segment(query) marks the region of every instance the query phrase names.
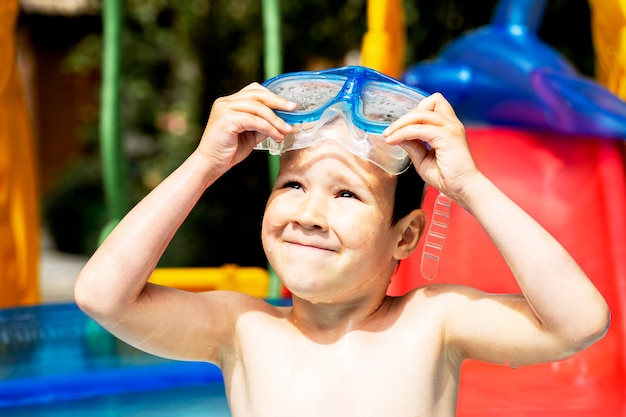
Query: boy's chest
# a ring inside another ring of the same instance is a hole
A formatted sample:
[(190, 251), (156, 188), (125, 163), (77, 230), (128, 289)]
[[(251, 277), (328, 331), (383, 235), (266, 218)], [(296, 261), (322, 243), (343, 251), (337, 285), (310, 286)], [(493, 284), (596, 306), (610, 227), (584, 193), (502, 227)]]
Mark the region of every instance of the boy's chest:
[(336, 340), (324, 343), (314, 341), (297, 332), (268, 332), (272, 337), (264, 337), (258, 331), (240, 333), (241, 352), (230, 373), (225, 373), (231, 402), (243, 400), (240, 396), (244, 393), (246, 403), (268, 406), (267, 401), (277, 400), (279, 405), (304, 416), (298, 407), (306, 404), (309, 410), (316, 410), (311, 415), (340, 415), (339, 410), (343, 409), (349, 415), (389, 415), (394, 407), (409, 407), (414, 415), (419, 415), (431, 407), (435, 392), (446, 372), (442, 364), (441, 336), (434, 326), (417, 326), (408, 332), (393, 328), (377, 332), (353, 331)]

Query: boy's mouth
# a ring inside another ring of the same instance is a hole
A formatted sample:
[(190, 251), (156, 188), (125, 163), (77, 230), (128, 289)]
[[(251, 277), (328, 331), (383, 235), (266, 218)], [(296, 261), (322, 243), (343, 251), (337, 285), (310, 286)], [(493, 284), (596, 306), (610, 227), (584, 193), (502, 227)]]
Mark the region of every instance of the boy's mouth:
[(313, 241), (291, 240), (285, 240), (285, 243), (301, 248), (314, 250), (318, 250), (330, 252), (337, 252), (336, 248), (331, 247), (326, 243), (317, 242)]

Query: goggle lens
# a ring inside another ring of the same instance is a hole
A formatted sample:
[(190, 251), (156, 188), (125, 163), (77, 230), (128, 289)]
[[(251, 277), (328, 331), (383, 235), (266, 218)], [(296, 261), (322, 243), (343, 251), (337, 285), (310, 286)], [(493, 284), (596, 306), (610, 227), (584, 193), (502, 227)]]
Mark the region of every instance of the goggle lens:
[(296, 112), (307, 112), (316, 110), (322, 107), (334, 99), (340, 92), (347, 79), (343, 78), (344, 79), (330, 80), (302, 81), (303, 80), (286, 80), (267, 86), (274, 93), (284, 98), (297, 104)]
[(361, 102), (363, 115), (366, 119), (377, 122), (382, 122), (391, 123), (398, 119), (409, 112), (416, 107), (423, 97), (416, 94), (411, 96), (385, 84), (377, 82), (370, 82), (363, 87), (361, 94)]

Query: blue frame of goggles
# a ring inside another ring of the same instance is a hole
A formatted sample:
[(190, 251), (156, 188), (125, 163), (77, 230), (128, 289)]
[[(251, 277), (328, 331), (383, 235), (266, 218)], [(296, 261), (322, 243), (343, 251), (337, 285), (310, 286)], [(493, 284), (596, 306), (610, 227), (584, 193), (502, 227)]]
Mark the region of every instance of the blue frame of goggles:
[[(315, 72), (307, 71), (283, 74), (268, 80), (263, 85), (276, 94), (297, 104), (296, 110), (291, 112), (275, 111), (275, 113), (295, 129), (279, 144), (269, 137), (258, 144), (255, 149), (269, 150), (271, 154), (281, 154), (285, 151), (307, 147), (323, 139), (334, 139), (354, 154), (370, 161), (389, 173), (396, 175), (406, 170), (410, 164), (410, 157), (401, 147), (388, 145), (381, 134), (391, 123), (410, 111), (428, 95), (424, 92), (408, 86), (395, 79), (368, 68), (357, 66), (350, 66)], [(345, 120), (350, 136), (337, 133), (337, 129), (332, 129), (332, 125), (339, 117)]]

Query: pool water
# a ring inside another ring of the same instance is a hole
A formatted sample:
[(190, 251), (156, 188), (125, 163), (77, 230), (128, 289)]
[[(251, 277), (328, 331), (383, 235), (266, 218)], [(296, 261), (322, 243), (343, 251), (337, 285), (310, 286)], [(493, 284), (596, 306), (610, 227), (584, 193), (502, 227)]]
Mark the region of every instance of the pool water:
[(101, 417), (148, 416), (152, 417), (169, 416), (230, 416), (225, 396), (221, 372), (213, 365), (205, 363), (170, 361), (141, 352), (118, 340), (86, 316), (73, 303), (0, 310), (0, 415), (4, 417), (33, 416), (80, 416)]
[(94, 417), (116, 417), (120, 416), (147, 417), (197, 417), (219, 417), (231, 415), (225, 398), (222, 385), (217, 384), (216, 385), (181, 387), (145, 392), (139, 392), (98, 396), (67, 401), (55, 401), (46, 403), (0, 408), (0, 414), (4, 417), (81, 417), (85, 416)]

